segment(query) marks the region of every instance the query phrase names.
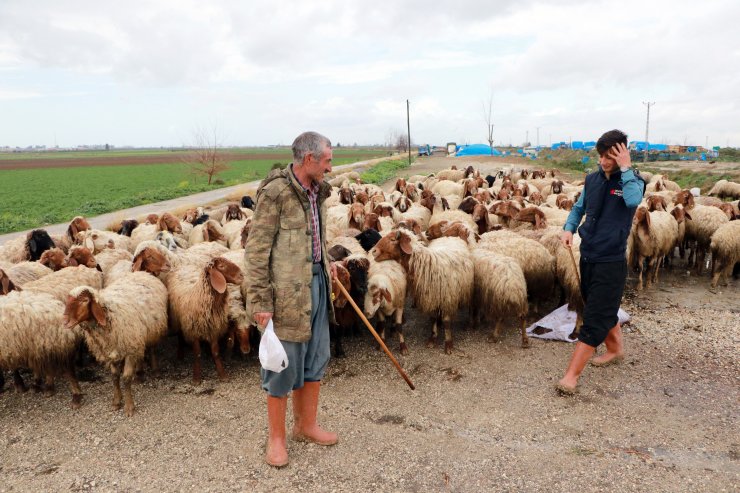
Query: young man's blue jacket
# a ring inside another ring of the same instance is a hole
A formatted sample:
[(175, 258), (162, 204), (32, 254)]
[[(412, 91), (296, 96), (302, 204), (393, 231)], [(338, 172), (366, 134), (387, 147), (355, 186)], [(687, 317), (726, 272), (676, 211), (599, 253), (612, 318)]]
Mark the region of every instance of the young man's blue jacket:
[[(599, 166), (599, 170), (587, 175), (583, 191), (568, 217), (564, 229), (575, 233), (576, 228), (581, 239), (580, 252), (582, 261), (593, 263), (624, 261), (626, 250), (626, 244), (630, 231), (635, 210), (640, 203), (645, 189), (645, 182), (640, 176), (635, 174), (631, 168), (623, 172), (617, 170), (608, 178)], [(578, 227), (584, 214), (586, 218), (583, 224)]]

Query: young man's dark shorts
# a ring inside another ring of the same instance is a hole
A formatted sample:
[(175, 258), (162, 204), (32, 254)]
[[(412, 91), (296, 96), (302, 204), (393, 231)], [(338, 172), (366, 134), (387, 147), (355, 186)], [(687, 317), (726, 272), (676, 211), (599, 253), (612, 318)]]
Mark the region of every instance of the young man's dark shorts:
[(593, 263), (580, 261), (581, 278), (581, 291), (585, 304), (583, 316), (583, 325), (580, 330), (578, 338), (581, 342), (593, 347), (598, 347), (606, 339), (608, 332), (618, 323), (618, 313), (627, 276), (627, 265), (625, 260), (615, 262)]

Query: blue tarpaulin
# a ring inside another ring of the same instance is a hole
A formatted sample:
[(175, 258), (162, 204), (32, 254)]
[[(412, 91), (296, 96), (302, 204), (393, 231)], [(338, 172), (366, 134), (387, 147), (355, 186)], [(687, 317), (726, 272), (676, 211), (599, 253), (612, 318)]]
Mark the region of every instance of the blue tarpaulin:
[(468, 156), (479, 155), (484, 156), (486, 155), (501, 156), (502, 152), (485, 144), (471, 144), (463, 147), (457, 151), (456, 156)]

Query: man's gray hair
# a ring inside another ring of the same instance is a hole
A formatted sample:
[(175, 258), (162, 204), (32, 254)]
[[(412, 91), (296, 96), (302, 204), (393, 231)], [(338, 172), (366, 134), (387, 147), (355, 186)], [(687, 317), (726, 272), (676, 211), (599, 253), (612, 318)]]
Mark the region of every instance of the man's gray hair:
[(293, 159), (296, 165), (302, 164), (304, 158), (308, 153), (312, 154), (317, 160), (321, 158), (324, 147), (331, 148), (331, 141), (326, 137), (316, 132), (308, 131), (299, 135), (294, 141), (292, 145)]

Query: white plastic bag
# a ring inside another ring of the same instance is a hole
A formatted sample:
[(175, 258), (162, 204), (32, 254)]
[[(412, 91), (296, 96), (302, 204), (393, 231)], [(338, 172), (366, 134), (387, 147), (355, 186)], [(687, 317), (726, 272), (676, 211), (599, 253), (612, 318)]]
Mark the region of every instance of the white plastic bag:
[(274, 331), (272, 318), (268, 323), (266, 328), (261, 338), (259, 348), (259, 359), (263, 369), (279, 373), (288, 367), (288, 360), (286, 352)]

